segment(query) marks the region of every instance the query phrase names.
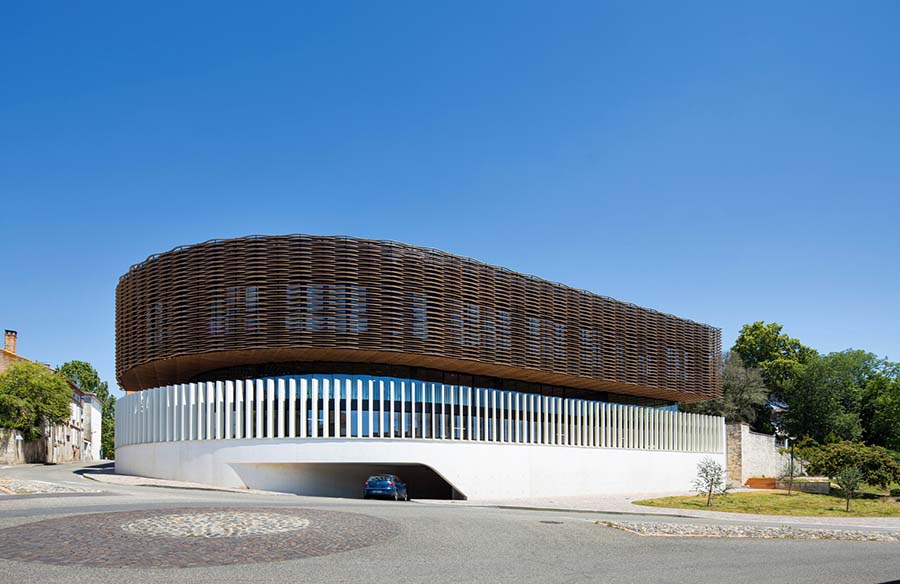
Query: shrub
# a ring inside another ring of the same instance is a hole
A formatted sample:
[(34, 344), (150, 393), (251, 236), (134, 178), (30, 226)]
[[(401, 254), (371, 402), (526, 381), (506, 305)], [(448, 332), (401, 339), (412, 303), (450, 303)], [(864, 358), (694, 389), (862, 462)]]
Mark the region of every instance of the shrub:
[(889, 453), (886, 449), (876, 446), (867, 446), (860, 443), (845, 441), (804, 449), (804, 455), (808, 461), (807, 470), (812, 474), (819, 474), (830, 477), (834, 477), (843, 470), (849, 467), (855, 468), (861, 473), (863, 481), (871, 485), (878, 486), (885, 489), (894, 482), (900, 482), (900, 464)]

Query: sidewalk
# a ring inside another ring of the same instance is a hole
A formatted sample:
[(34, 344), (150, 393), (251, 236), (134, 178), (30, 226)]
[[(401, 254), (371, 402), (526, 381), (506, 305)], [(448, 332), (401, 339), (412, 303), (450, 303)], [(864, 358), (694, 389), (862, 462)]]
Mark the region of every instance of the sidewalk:
[(289, 496), (295, 496), (287, 493), (241, 488), (218, 487), (204, 484), (181, 481), (159, 479), (129, 475), (123, 475), (105, 472), (85, 472), (83, 476), (96, 482), (122, 486), (138, 486), (194, 490), (228, 492), (232, 493)]
[(67, 485), (38, 480), (33, 480), (9, 478), (0, 478), (0, 496), (5, 495), (35, 495), (58, 494), (89, 493), (98, 493), (102, 492), (101, 490)]
[(900, 529), (900, 517), (823, 517), (760, 515), (671, 508), (663, 508), (635, 505), (633, 501), (671, 496), (692, 495), (696, 493), (665, 493), (592, 496), (584, 496), (466, 501), (419, 501), (425, 503), (437, 503), (468, 506), (600, 513), (706, 519), (748, 523), (752, 522), (806, 526), (817, 526), (889, 529)]

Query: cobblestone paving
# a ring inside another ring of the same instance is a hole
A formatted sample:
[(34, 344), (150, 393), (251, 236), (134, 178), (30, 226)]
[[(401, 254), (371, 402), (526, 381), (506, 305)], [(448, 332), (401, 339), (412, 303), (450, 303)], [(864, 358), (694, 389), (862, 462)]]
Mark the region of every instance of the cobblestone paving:
[(45, 520), (0, 530), (0, 558), (60, 565), (135, 568), (172, 568), (254, 563), (306, 558), (348, 551), (387, 541), (400, 533), (396, 523), (361, 514), (297, 508), (221, 508), (183, 509), (87, 514)]
[(126, 532), (137, 535), (164, 537), (241, 537), (253, 535), (267, 535), (305, 529), (310, 523), (308, 519), (279, 513), (265, 513), (248, 511), (244, 512), (192, 513), (159, 515), (124, 524), (120, 527)]
[(42, 481), (30, 480), (8, 479), (0, 479), (0, 495), (35, 494), (83, 493), (92, 493), (103, 492), (98, 489), (93, 489), (64, 485)]
[(900, 531), (870, 531), (804, 528), (795, 528), (788, 526), (773, 527), (750, 525), (699, 525), (672, 523), (644, 522), (597, 522), (599, 524), (646, 536), (722, 537), (735, 538), (805, 539), (893, 542), (900, 542)]

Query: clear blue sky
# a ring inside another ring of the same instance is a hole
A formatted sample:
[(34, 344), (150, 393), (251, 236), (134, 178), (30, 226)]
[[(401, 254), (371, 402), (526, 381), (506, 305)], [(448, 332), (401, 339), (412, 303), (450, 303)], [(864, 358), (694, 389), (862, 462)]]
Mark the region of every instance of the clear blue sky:
[(92, 361), (107, 380), (114, 381), (114, 288), (130, 264), (180, 244), (255, 233), (346, 234), (432, 246), (718, 326), (728, 348), (744, 322), (779, 321), (791, 335), (824, 352), (858, 347), (900, 360), (900, 39), (900, 2), (763, 2), (727, 7), (718, 2), (591, 2), (217, 3), (11, 2), (0, 8), (0, 328), (18, 329), (21, 354), (55, 365), (74, 358)]

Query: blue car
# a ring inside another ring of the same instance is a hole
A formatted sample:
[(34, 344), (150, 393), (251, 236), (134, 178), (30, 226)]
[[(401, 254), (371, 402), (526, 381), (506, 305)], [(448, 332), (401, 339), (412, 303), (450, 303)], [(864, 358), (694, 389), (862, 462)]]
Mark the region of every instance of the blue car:
[(406, 485), (395, 475), (384, 474), (370, 476), (365, 483), (364, 488), (364, 499), (375, 497), (381, 497), (392, 498), (396, 501), (402, 500), (407, 502), (409, 499)]

